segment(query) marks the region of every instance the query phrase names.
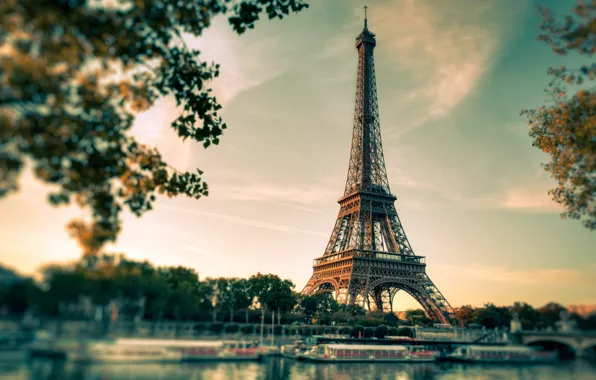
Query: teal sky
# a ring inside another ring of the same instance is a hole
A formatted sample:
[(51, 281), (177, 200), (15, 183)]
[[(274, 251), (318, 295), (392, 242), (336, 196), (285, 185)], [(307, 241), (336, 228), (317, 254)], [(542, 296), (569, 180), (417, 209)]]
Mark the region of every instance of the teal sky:
[[(575, 221), (563, 221), (546, 191), (555, 184), (539, 166), (548, 158), (531, 145), (527, 126), (519, 110), (546, 103), (547, 68), (566, 62), (536, 40), (539, 18), (531, 1), (509, 0), (482, 1), (466, 0), (369, 0), (369, 29), (376, 34), (375, 63), (383, 143), (391, 190), (398, 198), (396, 205), (415, 253), (427, 257), (427, 272), (452, 305), (493, 303), (508, 304), (520, 300), (540, 306), (551, 300), (567, 304), (596, 303), (596, 235)], [(312, 1), (310, 9), (281, 21), (265, 21), (239, 38), (221, 18), (199, 39), (187, 38), (188, 44), (203, 51), (203, 58), (221, 63), (221, 76), (212, 85), (224, 106), (223, 115), (229, 127), (218, 146), (204, 150), (200, 144), (179, 141), (169, 127), (177, 112), (172, 99), (163, 99), (138, 119), (133, 132), (142, 141), (158, 146), (173, 165), (181, 169), (201, 168), (210, 186), (210, 197), (196, 201), (188, 199), (160, 199), (155, 210), (140, 219), (126, 214), (123, 234), (111, 251), (125, 251), (129, 257), (150, 260), (160, 264), (193, 266), (202, 276), (248, 276), (261, 270), (292, 279), (300, 291), (312, 273), (312, 260), (323, 253), (340, 206), (336, 203), (343, 191), (348, 164), (355, 91), (357, 57), (354, 40), (363, 25), (362, 1)], [(0, 202), (1, 262), (25, 273), (34, 273), (42, 262), (71, 260), (80, 255), (75, 243), (67, 237), (63, 227), (70, 218), (87, 215), (76, 208), (52, 209), (44, 203), (47, 189), (25, 172), (20, 193)], [(397, 310), (416, 306), (412, 298), (398, 298)], [(558, 9), (564, 9), (565, 1), (550, 1)]]

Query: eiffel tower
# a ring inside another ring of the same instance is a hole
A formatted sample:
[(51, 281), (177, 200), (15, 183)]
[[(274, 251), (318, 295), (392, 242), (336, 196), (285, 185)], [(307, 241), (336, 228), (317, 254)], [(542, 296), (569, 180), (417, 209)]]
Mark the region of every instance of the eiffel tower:
[(358, 68), (355, 107), (349, 168), (343, 197), (339, 199), (340, 209), (333, 231), (323, 256), (314, 260), (312, 276), (301, 293), (307, 295), (322, 292), (333, 292), (339, 303), (358, 304), (370, 310), (391, 311), (394, 297), (401, 289), (417, 300), (431, 319), (441, 323), (448, 323), (453, 315), (453, 309), (426, 273), (425, 257), (415, 255), (405, 233), (394, 204), (397, 198), (391, 194), (383, 154), (381, 138), (373, 52), (376, 45), (375, 35), (368, 30), (365, 6), (364, 30), (356, 37), (356, 46), (358, 53)]

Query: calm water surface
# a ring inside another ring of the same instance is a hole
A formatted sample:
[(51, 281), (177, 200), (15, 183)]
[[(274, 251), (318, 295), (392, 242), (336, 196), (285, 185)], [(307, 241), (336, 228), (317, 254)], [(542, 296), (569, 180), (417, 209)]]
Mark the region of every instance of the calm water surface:
[(580, 360), (560, 363), (556, 365), (521, 366), (472, 365), (444, 363), (430, 364), (366, 364), (354, 363), (332, 364), (315, 364), (280, 358), (271, 358), (262, 363), (208, 363), (188, 365), (105, 365), (80, 366), (49, 361), (35, 361), (28, 364), (0, 365), (0, 380), (111, 380), (130, 379), (163, 380), (167, 379), (194, 380), (229, 380), (233, 379), (250, 380), (264, 379), (271, 380), (324, 380), (328, 379), (339, 380), (370, 380), (449, 379), (489, 379), (520, 380), (543, 379), (547, 380), (596, 379), (596, 364)]

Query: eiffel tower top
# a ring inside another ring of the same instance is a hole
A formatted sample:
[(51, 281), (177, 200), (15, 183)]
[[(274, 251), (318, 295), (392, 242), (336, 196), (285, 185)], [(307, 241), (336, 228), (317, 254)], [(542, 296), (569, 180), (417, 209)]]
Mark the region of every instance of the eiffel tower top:
[(369, 31), (366, 12), (367, 7), (365, 7), (364, 29), (356, 38), (356, 47), (358, 51), (358, 68), (352, 142), (349, 167), (345, 189), (344, 197), (357, 192), (371, 192), (392, 197), (389, 186), (385, 165), (381, 140), (380, 126), (373, 52), (376, 45), (375, 35)]
[(364, 27), (362, 32), (356, 37), (357, 45), (362, 42), (369, 42), (373, 44), (373, 46), (376, 45), (375, 35), (368, 30), (367, 14), (367, 10), (368, 6), (364, 6), (365, 17), (364, 20)]

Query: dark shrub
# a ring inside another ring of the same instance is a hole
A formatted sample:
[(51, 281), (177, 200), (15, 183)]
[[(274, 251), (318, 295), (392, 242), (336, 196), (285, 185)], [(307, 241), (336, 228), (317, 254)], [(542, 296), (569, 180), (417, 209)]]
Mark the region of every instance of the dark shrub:
[(352, 329), (351, 336), (354, 338), (358, 338), (360, 333), (362, 333), (363, 338), (364, 336), (364, 328), (361, 326), (356, 326)]
[(217, 334), (221, 333), (224, 327), (223, 323), (221, 322), (215, 322), (211, 324), (210, 330)]
[(388, 312), (390, 313), (385, 314), (384, 319), (388, 326), (398, 326), (399, 320), (399, 319), (394, 313)]
[(384, 339), (387, 334), (389, 330), (385, 325), (381, 325), (376, 328), (375, 335), (378, 339)]
[(391, 327), (388, 332), (387, 335), (392, 336), (398, 336), (399, 330), (398, 328), (392, 327)]
[(413, 332), (410, 328), (404, 327), (403, 328), (399, 328), (398, 331), (397, 335), (400, 336), (414, 337), (413, 336)]

